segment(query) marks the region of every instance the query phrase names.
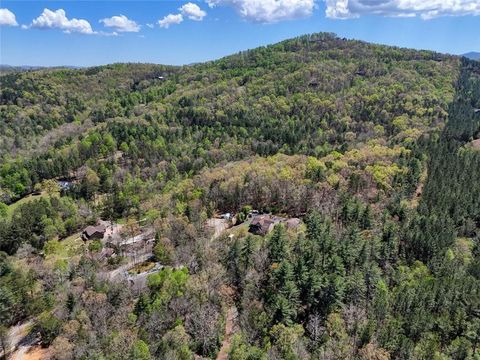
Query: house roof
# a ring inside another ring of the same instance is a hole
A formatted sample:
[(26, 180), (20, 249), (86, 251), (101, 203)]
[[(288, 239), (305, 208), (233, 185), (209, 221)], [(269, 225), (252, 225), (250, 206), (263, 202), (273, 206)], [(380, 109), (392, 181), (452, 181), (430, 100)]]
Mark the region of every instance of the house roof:
[(84, 230), (84, 234), (88, 236), (89, 237), (96, 233), (97, 232), (101, 233), (105, 233), (106, 227), (103, 225), (99, 225), (95, 226), (89, 226)]
[(297, 218), (291, 218), (287, 219), (285, 218), (272, 215), (261, 215), (259, 216), (255, 216), (252, 220), (250, 224), (251, 228), (254, 232), (260, 232), (266, 234), (271, 230), (271, 226), (276, 224), (283, 223), (289, 228), (295, 228), (299, 226), (301, 222), (301, 220)]
[(279, 223), (282, 219), (269, 215), (260, 215), (262, 216), (257, 216), (253, 218), (250, 224), (251, 229), (252, 228), (257, 228), (256, 232), (257, 231), (258, 231), (264, 234), (268, 233), (271, 228), (272, 225)]
[(258, 225), (262, 226), (265, 224), (270, 224), (274, 223), (274, 222), (273, 218), (269, 215), (261, 215), (263, 216), (258, 216), (252, 219), (251, 224), (252, 225), (256, 226)]

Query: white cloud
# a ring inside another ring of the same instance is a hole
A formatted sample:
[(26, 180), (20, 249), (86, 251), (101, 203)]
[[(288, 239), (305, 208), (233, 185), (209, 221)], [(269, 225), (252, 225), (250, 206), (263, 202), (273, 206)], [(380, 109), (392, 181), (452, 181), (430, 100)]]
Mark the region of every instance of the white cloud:
[(182, 15), (187, 16), (189, 19), (197, 21), (201, 21), (208, 14), (197, 5), (193, 3), (190, 2), (185, 4), (181, 7), (179, 9)]
[(153, 29), (154, 28), (154, 24), (148, 23), (145, 25), (149, 28)]
[[(183, 23), (185, 17), (191, 20), (200, 21), (208, 14), (199, 7), (200, 6), (190, 2), (185, 4), (178, 9), (181, 12), (178, 14), (169, 14), (162, 19), (158, 21), (159, 26), (165, 28), (169, 28), (170, 25)], [(154, 27), (150, 24), (147, 24), (148, 27)]]
[(280, 21), (307, 17), (311, 15), (315, 6), (315, 0), (206, 0), (210, 7), (219, 6), (232, 6), (240, 15), (242, 17), (250, 21), (265, 23), (272, 23)]
[(480, 0), (326, 0), (326, 16), (330, 18), (344, 19), (355, 18), (365, 15), (392, 16), (393, 17), (414, 17), (419, 16), (424, 19), (429, 19), (442, 16), (480, 15)]
[(15, 14), (9, 10), (5, 8), (0, 8), (0, 26), (18, 26), (18, 24), (16, 20)]
[(102, 36), (113, 37), (119, 36), (120, 35), (116, 32), (115, 31), (111, 32), (105, 32), (102, 31), (94, 33)]
[(120, 15), (118, 16), (113, 16), (109, 18), (104, 18), (99, 21), (107, 27), (112, 28), (116, 31), (121, 32), (140, 32), (140, 26), (134, 21), (129, 19), (124, 15)]
[(91, 25), (87, 20), (81, 19), (68, 19), (64, 10), (60, 9), (53, 11), (45, 8), (43, 12), (40, 16), (33, 20), (29, 27), (41, 29), (58, 29), (62, 30), (66, 33), (97, 34), (92, 29)]
[(170, 25), (175, 24), (179, 24), (183, 21), (183, 17), (182, 14), (170, 14), (166, 16), (163, 19), (158, 21), (159, 26), (165, 28), (169, 28)]

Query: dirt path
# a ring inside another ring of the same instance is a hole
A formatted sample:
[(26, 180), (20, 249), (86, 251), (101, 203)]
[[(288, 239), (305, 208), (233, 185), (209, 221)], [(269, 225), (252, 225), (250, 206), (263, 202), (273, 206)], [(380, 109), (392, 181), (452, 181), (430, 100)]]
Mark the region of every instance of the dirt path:
[(413, 208), (417, 207), (420, 199), (423, 193), (423, 189), (428, 176), (427, 171), (428, 170), (424, 170), (420, 176), (420, 178), (414, 195), (411, 201), (411, 207)]
[(224, 339), (220, 350), (217, 356), (216, 360), (228, 360), (228, 353), (231, 343), (232, 337), (234, 333), (235, 327), (235, 322), (238, 315), (237, 307), (231, 306), (228, 310), (226, 319), (225, 328)]
[(11, 360), (45, 360), (50, 358), (51, 354), (49, 350), (50, 349), (45, 349), (38, 346), (33, 347), (21, 346), (12, 356)]
[(47, 349), (43, 349), (38, 345), (39, 339), (35, 334), (29, 334), (30, 330), (34, 323), (34, 320), (29, 320), (10, 328), (9, 333), (9, 355), (8, 359), (15, 360), (32, 360), (49, 359), (49, 353)]
[[(17, 349), (20, 345), (25, 339), (29, 331), (33, 324), (33, 320), (29, 320), (11, 327), (8, 332), (8, 345), (9, 345), (7, 353), (9, 353)], [(1, 352), (0, 355), (4, 355)]]

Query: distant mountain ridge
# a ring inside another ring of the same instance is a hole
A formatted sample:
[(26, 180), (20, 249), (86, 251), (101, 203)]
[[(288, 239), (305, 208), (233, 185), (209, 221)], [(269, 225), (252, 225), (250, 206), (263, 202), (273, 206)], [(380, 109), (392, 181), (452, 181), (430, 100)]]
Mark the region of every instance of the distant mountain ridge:
[(26, 65), (18, 66), (7, 65), (1, 64), (0, 67), (0, 71), (23, 71), (38, 70), (43, 68), (44, 67), (36, 66), (30, 66)]
[(470, 59), (476, 60), (480, 60), (480, 52), (469, 52), (462, 55)]
[(0, 73), (3, 72), (3, 73), (12, 72), (16, 72), (33, 71), (45, 69), (59, 69), (63, 68), (72, 69), (77, 69), (82, 67), (76, 66), (51, 66), (53, 67), (45, 66), (36, 66), (24, 65), (14, 66), (6, 64), (0, 64)]
[[(45, 69), (78, 69), (85, 68), (82, 66), (67, 65), (55, 66), (43, 66), (21, 65), (16, 65), (0, 64), (0, 73), (12, 72), (16, 72), (33, 71)], [(471, 51), (473, 52), (463, 53), (465, 54), (459, 55), (474, 60), (480, 60), (480, 52)], [(188, 65), (193, 66), (201, 63), (195, 62)], [(97, 66), (92, 66), (95, 67)]]

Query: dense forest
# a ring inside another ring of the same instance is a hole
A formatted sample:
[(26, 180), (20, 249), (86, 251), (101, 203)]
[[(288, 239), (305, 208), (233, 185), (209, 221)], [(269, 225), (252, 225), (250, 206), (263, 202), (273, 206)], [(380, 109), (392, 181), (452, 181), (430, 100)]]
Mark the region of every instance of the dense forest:
[[(30, 347), (50, 359), (365, 359), (480, 359), (480, 62), (438, 53), (375, 45), (323, 33), (304, 36), (209, 62), (181, 67), (141, 64), (118, 64), (82, 69), (42, 69), (20, 72), (10, 71), (0, 74), (0, 354), (6, 357), (17, 349), (11, 334), (21, 328)], [(251, 230), (267, 218), (273, 225), (261, 233)], [(104, 238), (93, 237), (98, 228)]]

